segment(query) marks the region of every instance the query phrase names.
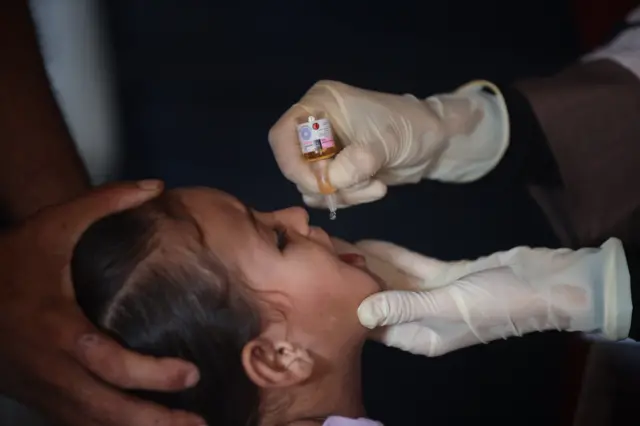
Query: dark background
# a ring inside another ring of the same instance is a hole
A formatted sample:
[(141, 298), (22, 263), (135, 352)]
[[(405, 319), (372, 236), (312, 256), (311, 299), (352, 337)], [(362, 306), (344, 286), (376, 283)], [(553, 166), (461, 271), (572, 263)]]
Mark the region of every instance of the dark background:
[[(259, 209), (274, 209), (302, 203), (298, 192), (279, 173), (266, 139), (269, 126), (318, 79), (334, 79), (370, 89), (426, 96), (452, 89), (476, 77), (507, 84), (517, 78), (551, 73), (576, 58), (580, 51), (567, 0), (513, 1), (406, 1), (380, 2), (343, 0), (238, 2), (197, 0), (167, 1), (106, 1), (115, 48), (127, 154), (125, 178), (159, 177), (170, 186), (207, 185), (227, 190)], [(371, 344), (364, 354), (365, 398), (369, 415), (389, 425), (466, 425), (476, 420), (494, 425), (558, 425), (565, 405), (569, 340), (567, 335), (543, 334), (463, 350), (440, 358), (428, 359)], [(336, 235), (352, 240), (367, 238), (386, 239), (432, 256), (448, 259), (474, 257), (524, 244), (552, 246), (558, 245), (538, 207), (506, 167), (475, 183), (461, 186), (430, 183), (393, 188), (383, 201), (338, 212), (338, 221), (329, 223), (326, 212), (312, 212), (312, 221)]]

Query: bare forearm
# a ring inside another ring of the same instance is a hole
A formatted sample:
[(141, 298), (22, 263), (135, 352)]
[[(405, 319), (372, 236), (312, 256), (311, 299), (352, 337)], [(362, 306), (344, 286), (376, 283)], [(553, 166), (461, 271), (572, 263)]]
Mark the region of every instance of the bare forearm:
[(12, 220), (20, 220), (43, 207), (68, 200), (84, 192), (90, 185), (89, 179), (54, 97), (46, 73), (26, 0), (9, 0), (4, 2), (0, 15), (0, 123), (0, 204)]

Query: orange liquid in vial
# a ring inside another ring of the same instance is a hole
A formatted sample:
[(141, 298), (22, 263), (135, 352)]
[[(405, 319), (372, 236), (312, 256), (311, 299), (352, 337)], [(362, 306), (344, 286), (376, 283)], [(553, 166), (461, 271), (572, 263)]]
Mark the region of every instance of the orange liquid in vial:
[(336, 155), (339, 151), (337, 143), (334, 139), (330, 123), (327, 119), (317, 119), (314, 117), (309, 117), (307, 122), (302, 123), (297, 126), (298, 137), (300, 145), (301, 153), (305, 160), (311, 162), (330, 158)]
[(307, 152), (302, 154), (306, 161), (316, 161), (325, 159), (329, 159), (337, 154), (339, 150), (335, 143), (331, 146), (329, 146), (318, 150)]
[(334, 193), (336, 190), (331, 184), (328, 178), (328, 161), (338, 153), (340, 149), (334, 139), (332, 130), (329, 121), (323, 118), (317, 119), (310, 115), (307, 122), (299, 124), (297, 128), (301, 152), (304, 159), (310, 163), (317, 180), (320, 192), (325, 195)]
[(318, 184), (318, 188), (321, 194), (326, 195), (336, 192), (336, 190), (331, 184), (328, 175), (328, 164), (330, 157), (326, 157), (324, 161), (317, 161), (321, 159), (314, 160), (311, 164), (312, 170), (316, 178)]

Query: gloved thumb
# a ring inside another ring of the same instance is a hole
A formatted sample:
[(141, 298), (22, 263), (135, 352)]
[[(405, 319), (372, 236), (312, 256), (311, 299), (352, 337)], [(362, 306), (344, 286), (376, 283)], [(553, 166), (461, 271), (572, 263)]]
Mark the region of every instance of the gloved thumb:
[(337, 189), (345, 189), (359, 184), (370, 179), (380, 170), (384, 163), (386, 155), (376, 144), (369, 144), (365, 145), (353, 144), (345, 147), (330, 163), (328, 167), (329, 180), (331, 185)]
[(372, 295), (365, 299), (360, 305), (358, 309), (358, 317), (361, 324), (365, 327), (371, 329), (382, 326), (394, 325), (416, 321), (421, 319), (426, 316), (435, 316), (440, 309), (436, 295), (428, 291), (421, 292), (401, 291), (387, 291)]
[(368, 338), (386, 345), (393, 347), (418, 355), (433, 357), (441, 355), (445, 353), (446, 349), (442, 344), (442, 337), (432, 329), (419, 322), (414, 322), (394, 326), (377, 328), (369, 333)]

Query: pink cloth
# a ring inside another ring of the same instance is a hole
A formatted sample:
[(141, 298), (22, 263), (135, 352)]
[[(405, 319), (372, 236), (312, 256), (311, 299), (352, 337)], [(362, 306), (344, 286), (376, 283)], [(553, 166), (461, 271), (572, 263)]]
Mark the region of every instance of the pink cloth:
[(370, 419), (364, 418), (360, 418), (356, 419), (337, 416), (329, 416), (325, 421), (322, 426), (383, 426), (382, 423)]

